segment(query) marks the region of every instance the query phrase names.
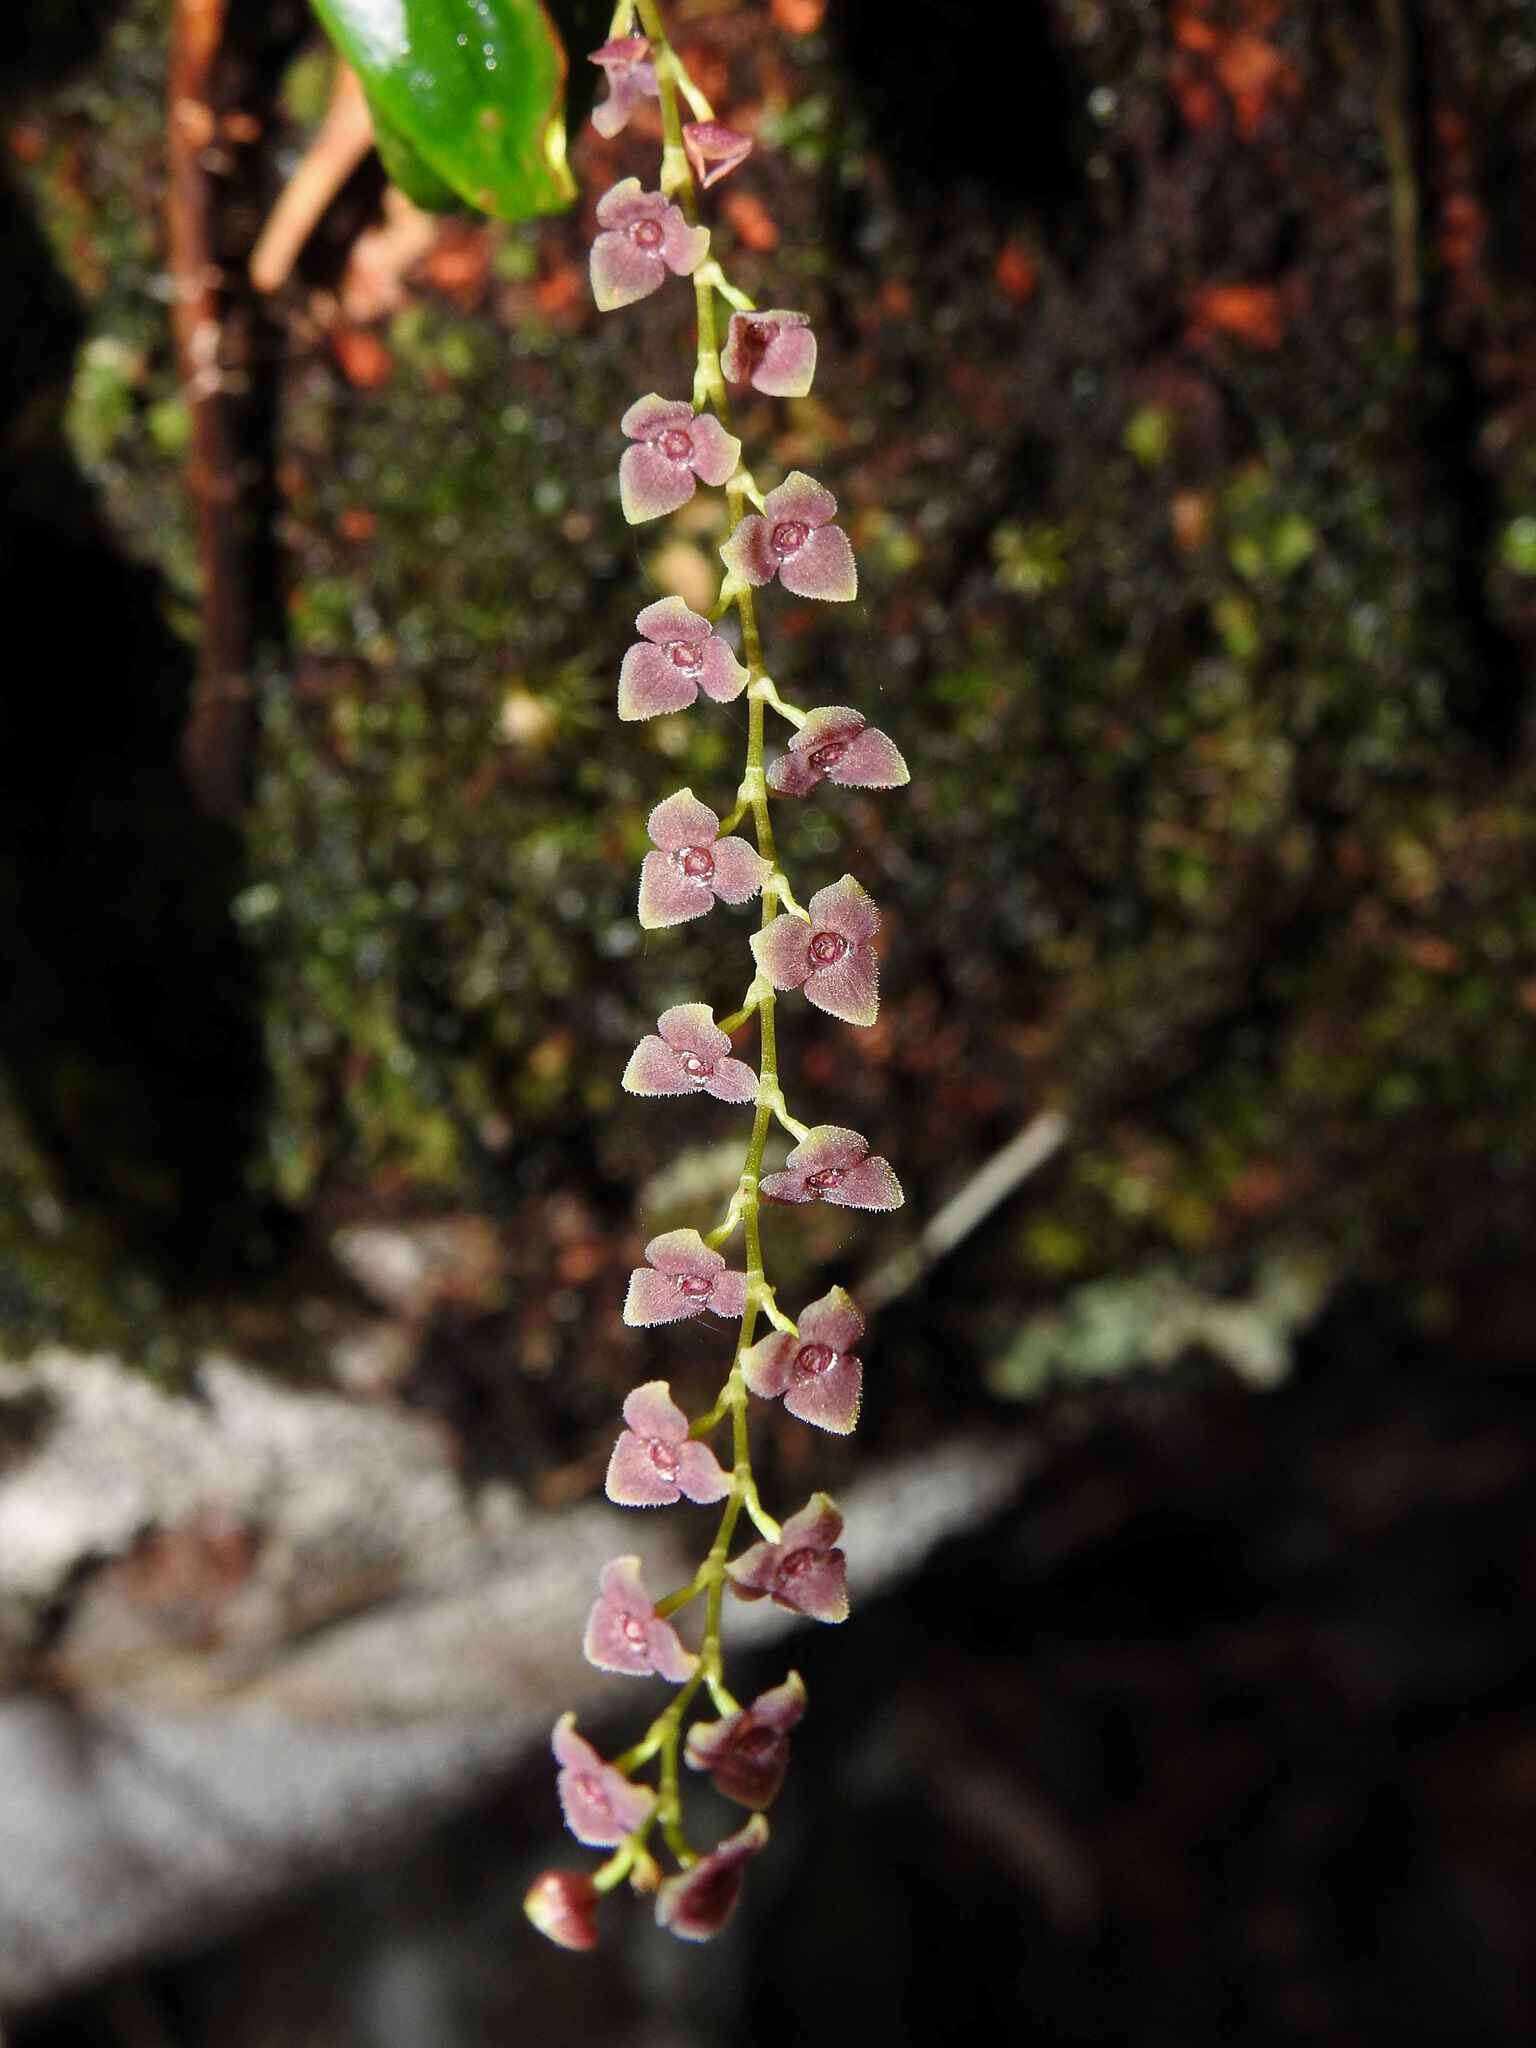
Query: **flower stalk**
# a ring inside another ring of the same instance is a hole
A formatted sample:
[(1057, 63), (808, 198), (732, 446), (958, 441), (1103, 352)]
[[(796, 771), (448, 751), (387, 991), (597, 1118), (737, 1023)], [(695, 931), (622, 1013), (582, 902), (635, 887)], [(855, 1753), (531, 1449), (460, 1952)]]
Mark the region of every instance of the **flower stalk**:
[[(600, 310), (629, 306), (679, 274), (692, 280), (697, 315), (691, 401), (646, 394), (624, 413), (620, 503), (632, 523), (666, 515), (704, 489), (722, 489), (727, 513), (719, 601), (704, 617), (665, 597), (643, 609), (619, 678), (619, 717), (637, 720), (745, 696), (746, 755), (733, 807), (720, 816), (685, 788), (655, 806), (640, 878), (639, 919), (645, 930), (662, 930), (759, 897), (753, 973), (741, 1007), (718, 1021), (704, 1003), (677, 1004), (634, 1049), (623, 1084), (639, 1096), (705, 1094), (753, 1110), (741, 1170), (723, 1217), (707, 1234), (675, 1229), (652, 1239), (629, 1284), (624, 1320), (645, 1328), (711, 1315), (736, 1325), (729, 1368), (711, 1407), (690, 1420), (661, 1379), (632, 1391), (606, 1476), (608, 1497), (620, 1506), (719, 1505), (710, 1546), (690, 1580), (652, 1602), (631, 1555), (605, 1565), (583, 1643), (589, 1661), (604, 1671), (662, 1677), (677, 1689), (635, 1744), (606, 1764), (563, 1717), (554, 1734), (562, 1803), (576, 1839), (614, 1851), (594, 1877), (546, 1872), (528, 1896), (534, 1924), (572, 1948), (593, 1945), (595, 1899), (624, 1882), (655, 1895), (658, 1923), (686, 1940), (708, 1939), (733, 1912), (746, 1865), (769, 1838), (762, 1812), (777, 1792), (806, 1695), (797, 1674), (744, 1708), (725, 1684), (725, 1591), (833, 1623), (848, 1613), (841, 1515), (821, 1493), (781, 1523), (763, 1504), (750, 1453), (750, 1401), (779, 1399), (795, 1418), (842, 1435), (854, 1428), (862, 1386), (862, 1315), (839, 1288), (792, 1319), (780, 1306), (765, 1263), (764, 1209), (813, 1201), (883, 1211), (903, 1200), (895, 1174), (858, 1133), (793, 1115), (780, 1070), (779, 999), (793, 991), (844, 1022), (869, 1026), (877, 1014), (876, 909), (851, 875), (799, 901), (779, 857), (771, 803), (828, 782), (890, 789), (909, 779), (898, 751), (849, 707), (800, 708), (783, 696), (765, 664), (758, 595), (776, 582), (798, 597), (846, 603), (858, 590), (854, 557), (830, 491), (798, 470), (761, 493), (732, 430), (729, 381), (778, 397), (804, 396), (815, 372), (816, 340), (804, 313), (762, 312), (727, 276), (700, 216), (699, 190), (736, 171), (753, 140), (718, 121), (669, 41), (658, 0), (620, 0), (598, 62), (610, 84), (593, 124), (611, 138), (649, 98), (659, 102), (662, 153), (656, 190), (625, 177), (598, 202), (591, 280)], [(684, 1826), (681, 1760), (753, 1812), (748, 1824), (704, 1854), (693, 1849)], [(770, 708), (792, 728), (790, 753), (769, 763), (766, 726)], [(703, 1603), (698, 1649), (688, 1649), (673, 1623)], [(756, 1023), (757, 1071), (737, 1057), (732, 1036)], [(782, 1170), (767, 1170), (767, 1148), (777, 1129), (793, 1141)], [(657, 1830), (677, 1871), (665, 1878), (648, 1843)], [(734, 613), (741, 657), (714, 630)], [(724, 1251), (740, 1233), (743, 1269), (729, 1267)], [(728, 1463), (711, 1447), (728, 1426)], [(716, 1717), (689, 1720), (706, 1695)], [(744, 1520), (758, 1540), (737, 1550)], [(735, 834), (749, 819), (754, 845)], [(638, 1779), (654, 1765), (654, 1792)]]

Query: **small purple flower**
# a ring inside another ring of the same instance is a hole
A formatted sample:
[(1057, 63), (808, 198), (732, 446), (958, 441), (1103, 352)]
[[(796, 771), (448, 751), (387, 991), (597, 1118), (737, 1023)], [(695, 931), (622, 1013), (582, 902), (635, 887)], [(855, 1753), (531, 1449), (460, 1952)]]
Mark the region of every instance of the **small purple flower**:
[(789, 1763), (789, 1732), (800, 1722), (806, 1707), (806, 1690), (798, 1673), (792, 1671), (782, 1685), (760, 1695), (749, 1707), (712, 1722), (695, 1722), (688, 1732), (684, 1752), (686, 1761), (693, 1769), (710, 1772), (714, 1786), (722, 1795), (757, 1811), (770, 1806), (782, 1784)]
[(808, 905), (809, 921), (784, 912), (751, 936), (750, 944), (759, 967), (777, 989), (802, 988), (810, 1001), (825, 1012), (856, 1026), (872, 1026), (878, 1014), (878, 960), (871, 943), (880, 923), (879, 911), (854, 877), (849, 875), (813, 894)]
[(842, 1517), (828, 1496), (819, 1492), (785, 1524), (779, 1543), (758, 1542), (725, 1568), (737, 1596), (750, 1601), (769, 1596), (776, 1604), (824, 1622), (837, 1623), (847, 1619), (848, 1603), (844, 1552), (835, 1546), (843, 1528)]
[(743, 583), (761, 587), (777, 575), (786, 589), (798, 595), (832, 601), (849, 601), (857, 596), (857, 572), (851, 545), (841, 528), (829, 523), (838, 509), (834, 496), (808, 475), (795, 470), (764, 500), (764, 514), (746, 516), (719, 550), (730, 572)]
[(885, 1158), (872, 1155), (867, 1141), (858, 1133), (842, 1127), (818, 1125), (788, 1155), (783, 1171), (764, 1176), (759, 1190), (765, 1199), (789, 1203), (802, 1203), (820, 1199), (838, 1206), (870, 1210), (891, 1210), (902, 1205), (904, 1197), (898, 1180)]
[(618, 716), (631, 722), (686, 708), (694, 702), (700, 690), (717, 702), (732, 702), (748, 684), (748, 672), (706, 619), (690, 610), (679, 598), (669, 596), (646, 607), (636, 618), (636, 629), (645, 637), (627, 651), (620, 670)]
[(682, 130), (683, 147), (690, 163), (704, 190), (712, 187), (740, 166), (753, 149), (753, 137), (721, 123), (709, 121), (685, 123)]
[(582, 1871), (550, 1870), (541, 1873), (524, 1898), (524, 1913), (535, 1928), (559, 1946), (576, 1951), (589, 1951), (597, 1945), (598, 1937), (595, 1914), (599, 1896), (590, 1875)]
[(737, 1905), (746, 1864), (766, 1846), (770, 1832), (761, 1814), (754, 1814), (745, 1826), (683, 1872), (662, 1882), (657, 1896), (656, 1915), (658, 1924), (681, 1938), (694, 1941), (708, 1940), (725, 1928)]
[(708, 229), (689, 226), (679, 208), (658, 192), (643, 191), (637, 178), (628, 177), (611, 188), (598, 203), (596, 212), (600, 230), (591, 249), (590, 267), (594, 298), (600, 311), (616, 310), (648, 295), (661, 287), (669, 270), (678, 275), (690, 275), (706, 257), (709, 239)]
[(862, 1363), (851, 1351), (865, 1330), (864, 1317), (844, 1289), (836, 1287), (804, 1309), (798, 1319), (799, 1334), (772, 1332), (743, 1354), (740, 1365), (750, 1391), (768, 1400), (783, 1395), (785, 1409), (798, 1419), (838, 1434), (850, 1434), (857, 1422), (862, 1390)]
[(904, 785), (911, 779), (908, 767), (896, 746), (883, 732), (868, 726), (860, 712), (847, 706), (822, 706), (808, 712), (804, 724), (789, 743), (789, 752), (774, 762), (767, 775), (768, 786), (776, 795), (804, 796), (825, 779), (838, 785), (882, 789)]
[(567, 1711), (555, 1725), (551, 1746), (559, 1766), (557, 1788), (566, 1824), (579, 1843), (593, 1847), (614, 1847), (648, 1818), (656, 1796), (649, 1788), (635, 1785), (611, 1765), (577, 1732), (575, 1714)]
[(811, 389), (817, 358), (817, 343), (806, 314), (795, 311), (776, 309), (759, 312), (735, 312), (730, 318), (726, 344), (720, 356), (725, 378), (734, 383), (746, 383), (769, 396), (802, 397)]
[(771, 870), (769, 864), (739, 836), (718, 837), (720, 818), (684, 787), (654, 808), (648, 819), (648, 831), (657, 851), (647, 854), (642, 862), (638, 909), (638, 922), (647, 930), (666, 928), (707, 914), (717, 897), (730, 904), (742, 904), (758, 893)]
[(622, 1317), (632, 1328), (657, 1326), (693, 1317), (708, 1309), (727, 1320), (739, 1319), (745, 1304), (745, 1274), (727, 1268), (723, 1255), (706, 1245), (696, 1230), (684, 1228), (666, 1232), (652, 1239), (644, 1249), (648, 1265), (632, 1271)]
[(592, 125), (606, 138), (613, 138), (626, 127), (631, 116), (645, 99), (659, 97), (658, 84), (648, 39), (643, 36), (613, 38), (591, 54), (589, 60), (604, 71), (609, 89), (607, 99), (594, 106), (591, 115)]
[(711, 1504), (726, 1497), (732, 1484), (706, 1443), (690, 1440), (688, 1418), (671, 1399), (668, 1381), (656, 1380), (633, 1389), (622, 1406), (627, 1427), (616, 1442), (607, 1471), (606, 1492), (613, 1504), (638, 1507), (672, 1505), (684, 1497), (697, 1504)]
[(687, 401), (667, 400), (652, 392), (635, 401), (621, 418), (621, 431), (638, 445), (626, 450), (620, 462), (620, 503), (626, 520), (633, 525), (674, 511), (693, 497), (698, 479), (717, 487), (723, 485), (738, 467), (741, 445), (711, 413), (696, 413)]
[(609, 1561), (600, 1573), (600, 1594), (591, 1611), (583, 1639), (583, 1654), (596, 1669), (626, 1675), (658, 1675), (674, 1683), (684, 1682), (696, 1668), (697, 1658), (687, 1650), (670, 1622), (659, 1618), (640, 1581), (638, 1556), (622, 1556)]
[(685, 1095), (705, 1092), (727, 1103), (744, 1104), (756, 1100), (758, 1076), (745, 1062), (729, 1057), (731, 1039), (715, 1025), (708, 1004), (685, 1004), (668, 1008), (658, 1019), (658, 1035), (648, 1035), (635, 1047), (621, 1081), (625, 1090), (642, 1096)]

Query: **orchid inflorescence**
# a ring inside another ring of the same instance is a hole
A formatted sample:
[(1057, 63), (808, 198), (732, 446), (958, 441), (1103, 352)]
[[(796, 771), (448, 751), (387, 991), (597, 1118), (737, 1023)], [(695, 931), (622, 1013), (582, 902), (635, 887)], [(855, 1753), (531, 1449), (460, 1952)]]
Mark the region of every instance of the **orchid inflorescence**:
[[(857, 565), (830, 491), (798, 470), (762, 495), (730, 430), (727, 381), (776, 397), (805, 396), (816, 372), (817, 340), (804, 313), (759, 309), (724, 276), (696, 198), (746, 159), (752, 139), (718, 122), (667, 40), (656, 0), (619, 0), (608, 41), (593, 55), (610, 88), (591, 118), (602, 136), (617, 137), (640, 106), (659, 99), (663, 144), (658, 190), (626, 176), (599, 200), (590, 279), (601, 311), (628, 306), (680, 275), (692, 279), (697, 303), (697, 360), (691, 398), (640, 395), (621, 417), (620, 501), (631, 524), (666, 516), (704, 488), (724, 491), (728, 523), (719, 596), (708, 618), (671, 596), (645, 606), (619, 674), (618, 715), (628, 721), (745, 697), (749, 721), (745, 775), (724, 818), (685, 787), (654, 807), (640, 873), (638, 915), (644, 930), (664, 929), (760, 896), (762, 922), (750, 941), (756, 967), (741, 1007), (720, 1021), (703, 1002), (673, 1005), (632, 1051), (622, 1084), (640, 1097), (705, 1095), (755, 1112), (737, 1188), (714, 1230), (673, 1229), (652, 1238), (629, 1284), (623, 1318), (639, 1328), (713, 1316), (738, 1327), (730, 1370), (712, 1408), (690, 1420), (663, 1379), (633, 1389), (607, 1471), (607, 1496), (619, 1506), (719, 1505), (717, 1533), (690, 1582), (656, 1600), (645, 1590), (638, 1556), (617, 1556), (604, 1567), (582, 1647), (600, 1671), (664, 1678), (677, 1692), (626, 1753), (606, 1761), (563, 1715), (552, 1737), (563, 1813), (578, 1842), (613, 1852), (597, 1871), (548, 1870), (533, 1885), (525, 1905), (532, 1922), (563, 1947), (593, 1947), (598, 1899), (624, 1881), (655, 1898), (658, 1923), (687, 1940), (709, 1939), (730, 1919), (747, 1865), (769, 1838), (764, 1812), (778, 1792), (807, 1696), (797, 1673), (743, 1707), (724, 1684), (721, 1632), (725, 1590), (830, 1623), (848, 1614), (841, 1514), (821, 1492), (781, 1524), (763, 1507), (752, 1471), (747, 1422), (748, 1399), (779, 1400), (793, 1418), (841, 1435), (853, 1431), (861, 1402), (863, 1315), (840, 1286), (788, 1317), (764, 1271), (760, 1205), (820, 1202), (864, 1210), (893, 1210), (904, 1199), (894, 1171), (855, 1130), (802, 1123), (789, 1112), (780, 1078), (776, 1030), (778, 994), (799, 989), (814, 1006), (852, 1025), (873, 1025), (878, 1011), (877, 908), (851, 874), (797, 901), (775, 850), (770, 799), (807, 796), (822, 783), (885, 790), (909, 780), (899, 750), (850, 706), (801, 709), (781, 697), (764, 664), (755, 593), (776, 581), (797, 597), (846, 602), (857, 595)], [(701, 1855), (682, 1828), (679, 1760), (751, 1813), (745, 1825)], [(705, 1619), (698, 1649), (687, 1647), (673, 1618), (702, 1599)], [(767, 710), (791, 726), (787, 753), (765, 764)], [(759, 1070), (733, 1055), (733, 1036), (757, 1020)], [(781, 1171), (763, 1171), (775, 1122), (794, 1140)], [(731, 1554), (743, 1513), (761, 1539)], [(741, 656), (718, 630), (732, 612), (739, 621)], [(729, 1426), (731, 1463), (722, 1464), (710, 1440)], [(742, 1231), (745, 1271), (721, 1252)], [(651, 1845), (655, 1835), (678, 1868), (666, 1876)], [(724, 346), (719, 346), (717, 299), (730, 310)], [(715, 1713), (684, 1724), (705, 1694)], [(733, 829), (750, 816), (756, 847)], [(655, 1786), (636, 1780), (655, 1761)]]

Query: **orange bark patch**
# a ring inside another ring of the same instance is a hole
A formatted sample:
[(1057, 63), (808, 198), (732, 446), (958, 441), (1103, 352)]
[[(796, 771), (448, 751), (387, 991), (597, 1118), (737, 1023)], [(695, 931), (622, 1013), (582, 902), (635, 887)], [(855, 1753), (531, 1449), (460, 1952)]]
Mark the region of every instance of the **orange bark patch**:
[(776, 28), (788, 34), (807, 35), (814, 33), (820, 28), (825, 14), (825, 0), (772, 0), (771, 17)]
[(1033, 252), (1025, 241), (1015, 238), (1003, 244), (994, 265), (994, 277), (1005, 295), (1016, 304), (1024, 304), (1032, 297), (1038, 284), (1039, 268)]
[(371, 390), (381, 388), (391, 380), (394, 368), (393, 354), (378, 336), (363, 328), (338, 327), (331, 334), (331, 345), (343, 374), (351, 384), (360, 389)]
[(743, 246), (755, 252), (769, 252), (778, 246), (779, 232), (775, 221), (762, 201), (750, 192), (738, 190), (730, 193), (723, 203), (722, 211)]
[(1176, 53), (1170, 66), (1170, 85), (1187, 125), (1200, 130), (1212, 126), (1226, 107), (1240, 139), (1253, 141), (1277, 107), (1298, 97), (1301, 83), (1296, 68), (1268, 36), (1280, 13), (1273, 0), (1250, 0), (1238, 10), (1241, 18), (1231, 26), (1211, 20), (1211, 0), (1181, 0), (1172, 13), (1171, 32)]
[(1279, 290), (1272, 285), (1248, 284), (1209, 285), (1193, 297), (1186, 337), (1197, 345), (1219, 336), (1229, 336), (1259, 350), (1274, 351), (1282, 345), (1285, 335), (1284, 311)]

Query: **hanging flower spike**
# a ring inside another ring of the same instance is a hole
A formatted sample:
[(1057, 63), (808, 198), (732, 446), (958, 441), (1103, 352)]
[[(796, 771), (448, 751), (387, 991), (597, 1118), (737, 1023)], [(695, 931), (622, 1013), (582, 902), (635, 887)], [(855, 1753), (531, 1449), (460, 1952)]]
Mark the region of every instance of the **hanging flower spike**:
[(748, 684), (749, 673), (707, 620), (690, 610), (679, 598), (669, 596), (646, 607), (636, 618), (636, 629), (645, 637), (626, 652), (620, 671), (618, 710), (619, 719), (633, 722), (689, 707), (700, 690), (716, 702), (732, 702)]
[(849, 1612), (844, 1551), (835, 1547), (843, 1527), (843, 1519), (828, 1495), (818, 1493), (785, 1523), (779, 1543), (759, 1542), (725, 1567), (736, 1595), (748, 1601), (769, 1597), (778, 1605), (826, 1623), (841, 1623)]
[(766, 776), (768, 788), (778, 796), (805, 796), (825, 779), (842, 786), (883, 789), (905, 785), (911, 778), (905, 759), (885, 733), (868, 726), (862, 715), (850, 706), (826, 706), (813, 709), (790, 741), (788, 752), (773, 763)]
[(668, 1381), (656, 1380), (634, 1389), (626, 1398), (622, 1412), (627, 1426), (616, 1442), (607, 1471), (606, 1493), (616, 1505), (646, 1507), (676, 1504), (682, 1497), (703, 1506), (722, 1500), (731, 1492), (731, 1480), (706, 1443), (690, 1440), (688, 1417), (671, 1399)]
[(683, 148), (702, 188), (709, 189), (739, 167), (753, 149), (753, 137), (718, 122), (687, 122), (682, 129)]
[(758, 894), (771, 871), (769, 863), (740, 837), (718, 837), (720, 818), (685, 787), (655, 807), (648, 818), (648, 831), (657, 850), (643, 857), (637, 918), (643, 929), (662, 929), (702, 916), (712, 908), (716, 898), (738, 905)]
[(766, 1846), (770, 1830), (760, 1814), (754, 1814), (743, 1829), (725, 1840), (681, 1874), (663, 1881), (657, 1894), (656, 1915), (658, 1924), (680, 1938), (695, 1941), (707, 1940), (722, 1931), (731, 1918), (739, 1898), (745, 1865)]
[(598, 1939), (595, 1912), (599, 1897), (591, 1877), (583, 1871), (549, 1870), (540, 1874), (524, 1898), (524, 1913), (535, 1928), (559, 1946), (576, 1951), (588, 1951), (596, 1947)]
[(591, 115), (592, 126), (606, 138), (612, 139), (626, 127), (632, 115), (645, 100), (658, 98), (658, 83), (648, 40), (643, 35), (613, 38), (591, 54), (589, 60), (604, 71), (608, 85), (608, 97), (593, 107)]
[(759, 1191), (768, 1200), (789, 1203), (823, 1200), (834, 1205), (867, 1210), (889, 1210), (901, 1206), (904, 1198), (899, 1181), (885, 1158), (872, 1155), (867, 1141), (860, 1134), (840, 1126), (818, 1125), (788, 1154), (784, 1170), (764, 1176)]
[(754, 1102), (759, 1079), (751, 1066), (729, 1056), (731, 1041), (715, 1024), (709, 1006), (695, 1003), (671, 1007), (658, 1017), (658, 1034), (643, 1038), (632, 1054), (621, 1081), (626, 1091), (643, 1096), (674, 1096), (706, 1092), (718, 1100), (734, 1104)]
[(606, 1761), (577, 1731), (575, 1714), (567, 1711), (555, 1725), (551, 1744), (559, 1767), (557, 1790), (567, 1827), (579, 1843), (594, 1847), (614, 1847), (649, 1818), (656, 1797), (650, 1789), (635, 1785)]
[(644, 192), (637, 178), (628, 177), (611, 188), (598, 203), (596, 212), (600, 230), (591, 249), (590, 270), (595, 302), (600, 311), (615, 310), (644, 298), (661, 286), (669, 272), (689, 276), (705, 258), (709, 241), (708, 229), (689, 226), (680, 209), (658, 192)]
[(628, 523), (636, 524), (673, 512), (693, 497), (698, 480), (720, 488), (737, 468), (742, 445), (709, 413), (696, 413), (687, 401), (666, 400), (653, 392), (633, 402), (621, 419), (621, 431), (638, 445), (625, 451), (620, 464), (621, 507)]
[(734, 312), (730, 317), (726, 344), (720, 355), (724, 376), (733, 383), (746, 383), (769, 396), (800, 397), (809, 394), (816, 369), (817, 343), (807, 315), (796, 311), (777, 309), (759, 312)]
[(783, 912), (750, 937), (750, 944), (759, 967), (777, 989), (802, 988), (809, 1001), (827, 1013), (856, 1026), (872, 1026), (878, 1014), (878, 960), (871, 942), (880, 925), (879, 911), (853, 875), (846, 876), (813, 894), (808, 905), (809, 921)]
[(671, 1623), (658, 1617), (639, 1577), (640, 1558), (632, 1555), (614, 1558), (601, 1569), (599, 1597), (590, 1612), (583, 1640), (583, 1654), (596, 1669), (623, 1675), (657, 1675), (679, 1684), (691, 1676), (699, 1661), (684, 1645)]
[(857, 596), (857, 572), (851, 545), (841, 528), (830, 523), (838, 507), (832, 494), (804, 472), (795, 471), (764, 500), (764, 514), (745, 517), (719, 551), (739, 585), (763, 586), (776, 577), (795, 595), (832, 601), (850, 601)]
[(851, 1351), (866, 1329), (863, 1316), (845, 1290), (835, 1285), (827, 1294), (807, 1306), (798, 1317), (798, 1335), (774, 1331), (742, 1354), (741, 1369), (748, 1388), (763, 1399), (782, 1397), (786, 1411), (802, 1421), (840, 1435), (850, 1434), (857, 1423), (862, 1391), (862, 1363)]
[(644, 1249), (648, 1265), (632, 1271), (623, 1312), (624, 1322), (632, 1327), (654, 1327), (693, 1317), (707, 1309), (727, 1320), (740, 1319), (745, 1303), (745, 1274), (727, 1268), (723, 1255), (706, 1245), (696, 1230), (683, 1228), (664, 1233), (651, 1240)]
[(748, 1708), (727, 1715), (714, 1722), (695, 1722), (687, 1734), (684, 1753), (687, 1764), (696, 1770), (709, 1772), (717, 1792), (758, 1812), (771, 1805), (781, 1787), (790, 1757), (789, 1733), (802, 1719), (806, 1704), (806, 1690), (798, 1673), (792, 1671), (781, 1685), (760, 1695)]

